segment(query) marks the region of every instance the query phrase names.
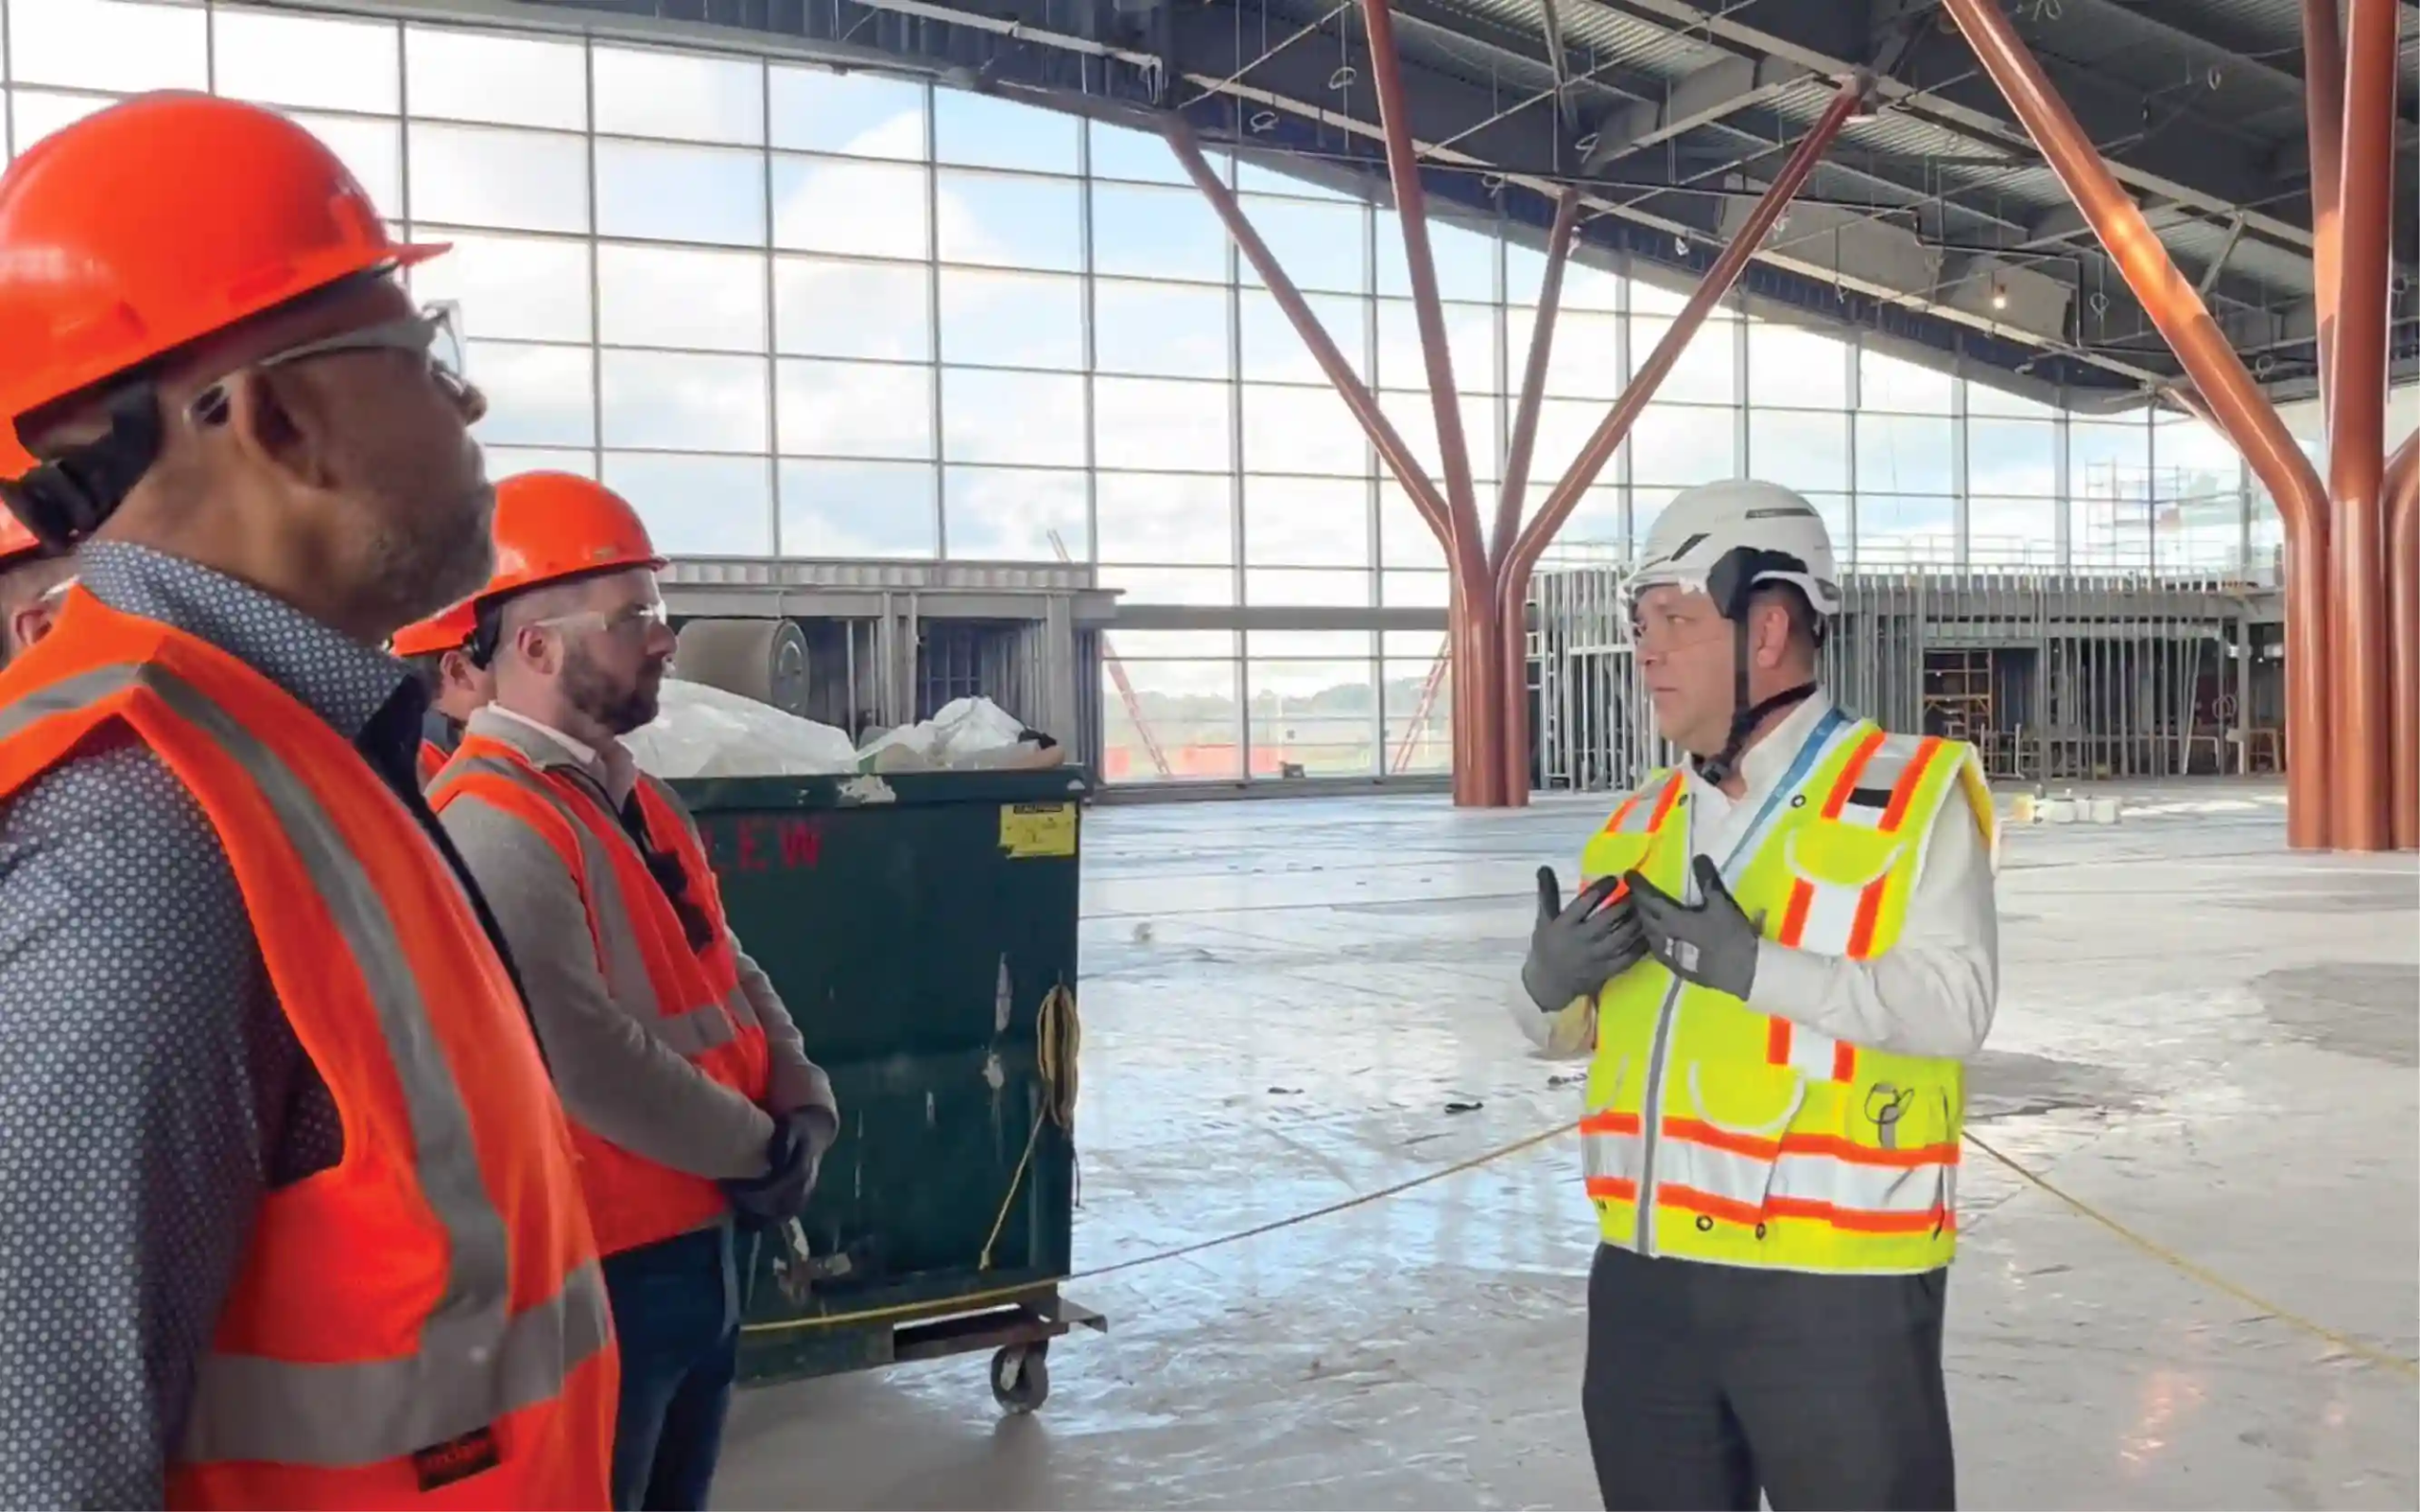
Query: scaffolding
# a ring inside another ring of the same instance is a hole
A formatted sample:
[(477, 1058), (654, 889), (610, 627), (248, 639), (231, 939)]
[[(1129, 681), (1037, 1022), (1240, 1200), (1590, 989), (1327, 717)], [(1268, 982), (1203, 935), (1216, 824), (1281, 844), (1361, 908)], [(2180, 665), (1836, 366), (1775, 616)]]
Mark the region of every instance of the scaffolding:
[[(1825, 638), (1820, 678), (1841, 704), (1889, 728), (1971, 742), (1995, 780), (2043, 782), (2158, 778), (2277, 768), (2283, 756), (2273, 712), (2282, 708), (2282, 661), (2262, 644), (2256, 609), (2241, 595), (2213, 587), (2178, 589), (2139, 575), (1994, 571), (1852, 575), (1843, 583), (1843, 606)], [(1619, 792), (1676, 756), (1657, 736), (1632, 640), (1622, 568), (1595, 566), (1540, 573), (1530, 595), (1530, 651), (1539, 733), (1536, 780), (1546, 788)]]

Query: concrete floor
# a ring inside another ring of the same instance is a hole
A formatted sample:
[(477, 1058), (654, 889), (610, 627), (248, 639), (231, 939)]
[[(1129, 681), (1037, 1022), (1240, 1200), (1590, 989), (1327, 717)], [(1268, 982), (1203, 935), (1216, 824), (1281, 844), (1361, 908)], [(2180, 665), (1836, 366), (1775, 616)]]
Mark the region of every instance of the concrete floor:
[[(1053, 1397), (1038, 1416), (1002, 1419), (977, 1357), (745, 1393), (735, 1408), (717, 1500), (724, 1507), (1585, 1507), (1595, 1503), (1577, 1405), (1584, 1274), (1594, 1235), (1565, 1140), (1389, 1200), (1256, 1239), (1067, 1288), (1114, 1321), (1052, 1351)], [(2087, 1201), (2256, 1294), (2406, 1359), (2420, 1353), (2420, 877), (2411, 859), (2289, 855), (2273, 785), (2217, 782), (2126, 791), (2137, 809), (2118, 828), (2038, 827), (2011, 835), (2001, 878), (2003, 987), (1997, 1027), (1970, 1078), (1975, 1129)], [(1556, 799), (1517, 814), (1456, 814), (1440, 799), (1368, 799), (1097, 809), (1086, 820), (1080, 1269), (1253, 1226), (1451, 1163), (1574, 1116), (1580, 1091), (1527, 1053), (1500, 1004), (1525, 943), (1540, 861), (1568, 871), (1602, 804)], [(2409, 1375), (2358, 1360), (2141, 1252), (1979, 1156), (1968, 1157), (1948, 1351), (1964, 1503), (1983, 1507), (2411, 1507), (2420, 1503), (2419, 1394)]]

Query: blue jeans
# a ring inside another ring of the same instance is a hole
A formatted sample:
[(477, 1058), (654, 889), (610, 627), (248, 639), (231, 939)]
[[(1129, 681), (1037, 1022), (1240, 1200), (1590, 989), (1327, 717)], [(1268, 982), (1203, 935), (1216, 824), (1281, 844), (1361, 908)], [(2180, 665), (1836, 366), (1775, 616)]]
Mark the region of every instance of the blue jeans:
[(607, 1257), (602, 1263), (619, 1348), (621, 1377), (612, 1469), (613, 1501), (619, 1512), (680, 1512), (705, 1507), (735, 1374), (738, 1314), (732, 1226), (726, 1224)]

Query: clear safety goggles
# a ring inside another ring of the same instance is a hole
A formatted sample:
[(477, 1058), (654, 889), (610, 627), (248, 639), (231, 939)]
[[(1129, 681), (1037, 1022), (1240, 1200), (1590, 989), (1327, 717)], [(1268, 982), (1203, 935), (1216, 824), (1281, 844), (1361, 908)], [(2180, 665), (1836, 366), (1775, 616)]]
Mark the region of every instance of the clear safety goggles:
[(669, 628), (668, 607), (659, 599), (627, 606), (615, 611), (583, 610), (530, 621), (527, 627), (577, 627), (598, 630), (615, 639), (632, 643), (643, 642), (655, 628)]
[[(425, 359), (431, 378), (451, 400), (461, 403), (471, 392), (458, 303), (440, 301), (408, 317), (316, 339), (278, 351), (246, 365), (254, 369), (268, 369), (331, 355), (361, 352), (390, 351), (418, 354)], [(214, 423), (224, 418), (226, 400), (223, 379), (199, 393), (187, 407), (187, 414), (198, 422)]]

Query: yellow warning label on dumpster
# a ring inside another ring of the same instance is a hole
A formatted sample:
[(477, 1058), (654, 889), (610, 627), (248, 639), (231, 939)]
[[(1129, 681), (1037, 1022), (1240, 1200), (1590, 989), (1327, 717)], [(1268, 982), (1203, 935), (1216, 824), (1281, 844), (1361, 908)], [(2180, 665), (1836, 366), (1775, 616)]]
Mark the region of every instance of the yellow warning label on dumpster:
[(1077, 852), (1077, 808), (1072, 802), (1006, 804), (1000, 810), (1000, 846), (1010, 858), (1073, 857)]

